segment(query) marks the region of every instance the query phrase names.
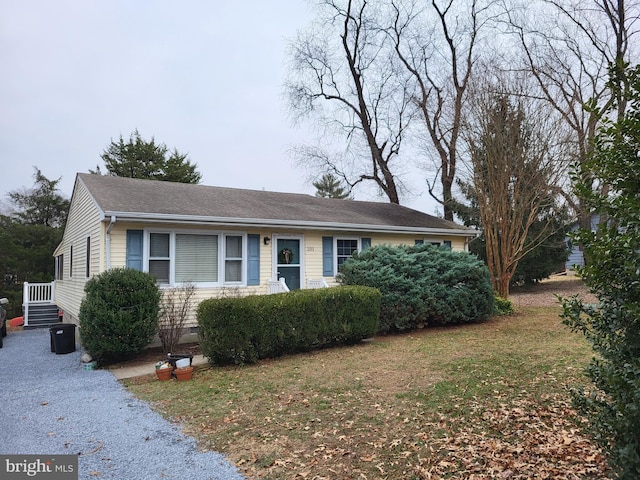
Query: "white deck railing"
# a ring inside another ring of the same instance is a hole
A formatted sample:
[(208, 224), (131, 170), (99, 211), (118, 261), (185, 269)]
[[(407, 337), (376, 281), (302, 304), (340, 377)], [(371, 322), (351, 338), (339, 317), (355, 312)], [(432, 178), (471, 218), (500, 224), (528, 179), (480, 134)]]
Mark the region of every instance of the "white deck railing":
[(268, 294), (283, 293), (291, 291), (286, 284), (285, 278), (281, 278), (278, 280), (268, 280)]
[(329, 288), (328, 284), (324, 278), (320, 278), (322, 279), (308, 279), (307, 282), (307, 288), (311, 289), (318, 288)]
[(53, 301), (55, 290), (55, 282), (45, 283), (32, 283), (24, 282), (23, 289), (23, 304), (44, 303), (52, 303)]

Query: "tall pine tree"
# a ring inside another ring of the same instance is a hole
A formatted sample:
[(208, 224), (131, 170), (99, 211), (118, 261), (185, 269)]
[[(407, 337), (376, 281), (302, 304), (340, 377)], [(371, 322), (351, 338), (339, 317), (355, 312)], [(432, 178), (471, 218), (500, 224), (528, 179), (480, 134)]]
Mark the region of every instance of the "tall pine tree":
[[(179, 153), (175, 148), (170, 152), (165, 144), (155, 142), (153, 136), (150, 141), (144, 140), (136, 128), (130, 136), (129, 141), (125, 143), (122, 134), (117, 142), (112, 140), (110, 144), (101, 155), (103, 161), (108, 174), (116, 176), (196, 184), (201, 181), (201, 175), (197, 170), (197, 165), (192, 163), (187, 159), (187, 155)], [(99, 165), (96, 170), (90, 173), (101, 173)]]

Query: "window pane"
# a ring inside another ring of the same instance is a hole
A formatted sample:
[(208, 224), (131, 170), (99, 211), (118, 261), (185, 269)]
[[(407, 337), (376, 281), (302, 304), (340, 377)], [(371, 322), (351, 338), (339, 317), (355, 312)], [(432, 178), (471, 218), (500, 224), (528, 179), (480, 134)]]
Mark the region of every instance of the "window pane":
[(225, 263), (225, 282), (242, 282), (242, 260), (227, 260)]
[(158, 283), (169, 283), (169, 260), (149, 260), (149, 273), (155, 278)]
[(169, 234), (150, 233), (150, 257), (155, 258), (169, 258)]
[(175, 279), (176, 282), (218, 282), (218, 235), (204, 235), (176, 234)]
[(226, 236), (226, 258), (242, 258), (242, 236)]
[(337, 260), (338, 270), (340, 273), (342, 264), (349, 258), (351, 257), (353, 253), (357, 252), (358, 242), (356, 239), (336, 239), (336, 246), (337, 252), (336, 256)]
[(337, 256), (349, 256), (353, 254), (353, 253), (357, 251), (357, 240), (343, 240), (337, 239)]

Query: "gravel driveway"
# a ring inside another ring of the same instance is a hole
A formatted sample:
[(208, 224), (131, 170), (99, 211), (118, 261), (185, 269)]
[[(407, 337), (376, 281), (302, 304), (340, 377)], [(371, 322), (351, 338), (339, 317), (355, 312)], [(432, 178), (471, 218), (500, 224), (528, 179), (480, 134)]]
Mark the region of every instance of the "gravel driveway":
[(48, 328), (9, 333), (0, 352), (0, 454), (79, 454), (79, 479), (110, 478), (124, 480), (174, 479), (179, 480), (234, 480), (243, 478), (222, 455), (211, 452), (198, 452), (194, 440), (181, 434), (178, 427), (168, 422), (150, 409), (148, 405), (134, 398), (118, 383), (112, 374), (105, 370), (85, 371), (80, 362), (80, 351), (59, 355), (50, 352), (50, 337)]

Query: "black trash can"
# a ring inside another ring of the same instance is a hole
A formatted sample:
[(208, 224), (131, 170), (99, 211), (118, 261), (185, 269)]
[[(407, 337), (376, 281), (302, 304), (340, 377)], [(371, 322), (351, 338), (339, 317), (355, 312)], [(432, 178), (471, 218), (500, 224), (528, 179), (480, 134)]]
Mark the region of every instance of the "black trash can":
[(54, 349), (56, 354), (65, 354), (74, 352), (76, 350), (75, 337), (75, 331), (76, 325), (71, 323), (62, 323), (50, 328)]
[(56, 353), (55, 352), (54, 334), (56, 327), (57, 329), (58, 325), (54, 325), (49, 327), (50, 337), (50, 349), (52, 353)]

